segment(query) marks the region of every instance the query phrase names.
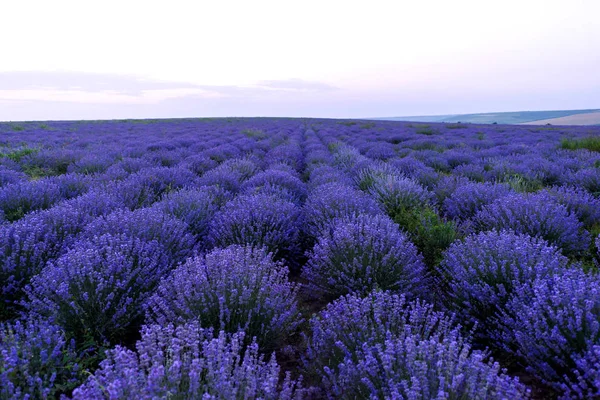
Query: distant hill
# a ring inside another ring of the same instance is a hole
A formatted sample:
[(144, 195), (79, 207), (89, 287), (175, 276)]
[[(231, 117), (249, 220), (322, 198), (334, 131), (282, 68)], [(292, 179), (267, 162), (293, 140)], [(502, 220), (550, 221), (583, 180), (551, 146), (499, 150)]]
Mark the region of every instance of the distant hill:
[[(422, 116), (393, 117), (375, 118), (371, 118), (377, 120), (407, 121), (424, 122), (456, 122), (490, 124), (494, 123), (503, 124), (522, 124), (526, 123), (531, 124), (544, 124), (548, 123), (557, 125), (561, 123), (565, 125), (573, 124), (582, 125), (593, 125), (600, 124), (600, 109), (588, 109), (586, 110), (565, 110), (543, 111), (529, 111), (509, 112), (487, 113), (448, 115)], [(584, 117), (583, 114), (591, 114)]]

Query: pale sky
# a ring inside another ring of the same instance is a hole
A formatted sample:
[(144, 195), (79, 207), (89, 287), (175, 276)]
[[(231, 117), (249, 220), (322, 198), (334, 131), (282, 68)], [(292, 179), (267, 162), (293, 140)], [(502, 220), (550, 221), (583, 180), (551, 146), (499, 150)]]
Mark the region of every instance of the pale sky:
[(121, 1), (0, 0), (0, 120), (33, 120), (237, 116), (378, 117), (508, 111), (600, 108), (600, 0), (543, 0), (364, 1), (310, 0), (294, 1)]

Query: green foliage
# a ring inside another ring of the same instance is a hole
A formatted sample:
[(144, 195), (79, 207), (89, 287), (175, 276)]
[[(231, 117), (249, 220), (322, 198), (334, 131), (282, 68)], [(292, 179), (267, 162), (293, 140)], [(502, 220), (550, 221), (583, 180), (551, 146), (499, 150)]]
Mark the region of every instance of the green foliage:
[(463, 124), (457, 123), (455, 124), (448, 124), (445, 126), (447, 130), (448, 129), (466, 129), (467, 127), (468, 126)]
[(25, 129), (22, 125), (18, 125), (14, 124), (16, 125), (11, 125), (11, 129), (14, 131), (24, 131)]
[(439, 134), (439, 132), (431, 128), (430, 125), (424, 124), (416, 124), (415, 126), (414, 124), (415, 131), (417, 134), (430, 135)]
[(375, 127), (375, 123), (369, 122), (367, 123), (361, 124), (360, 127), (362, 129), (370, 129)]
[(351, 121), (340, 121), (336, 123), (342, 125), (349, 127), (357, 124), (355, 123), (357, 122)]
[(411, 239), (422, 254), (427, 265), (430, 267), (437, 265), (442, 259), (442, 252), (448, 248), (459, 236), (457, 230), (456, 225), (450, 221), (444, 221), (432, 208), (427, 207), (423, 208), (411, 208), (397, 209), (390, 217), (397, 223), (410, 235)]
[(259, 140), (264, 139), (268, 136), (261, 130), (257, 129), (245, 129), (240, 132), (249, 138), (253, 138)]
[(600, 152), (600, 136), (590, 136), (590, 137), (578, 139), (572, 139), (566, 138), (561, 140), (561, 148), (564, 149), (571, 150), (586, 149), (591, 151)]
[(479, 140), (483, 140), (485, 137), (485, 133), (481, 132), (477, 132), (477, 139)]
[(22, 146), (22, 147), (15, 149), (12, 150), (8, 152), (0, 152), (0, 158), (4, 157), (16, 162), (20, 162), (22, 158), (28, 155), (36, 153), (40, 150), (36, 148), (31, 148), (26, 146)]
[(514, 175), (509, 175), (504, 178), (504, 182), (508, 184), (511, 188), (517, 192), (523, 193), (527, 193), (536, 192), (540, 190), (544, 187), (540, 181), (536, 180), (532, 180), (522, 176), (518, 174), (512, 174)]

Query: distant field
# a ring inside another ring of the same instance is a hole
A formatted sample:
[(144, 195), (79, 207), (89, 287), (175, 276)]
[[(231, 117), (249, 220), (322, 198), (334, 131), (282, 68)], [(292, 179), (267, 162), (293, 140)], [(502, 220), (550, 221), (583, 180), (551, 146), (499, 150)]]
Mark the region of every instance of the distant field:
[[(492, 113), (465, 114), (453, 115), (415, 116), (401, 117), (375, 118), (381, 120), (405, 121), (426, 122), (457, 122), (470, 123), (491, 124), (495, 123), (500, 124), (522, 124), (526, 123), (539, 124), (553, 123), (571, 124), (570, 122), (551, 122), (550, 120), (566, 117), (574, 117), (581, 114), (591, 114), (600, 115), (600, 110), (596, 109), (588, 109), (586, 110), (568, 110), (534, 111), (504, 112)], [(581, 125), (591, 125), (600, 124), (600, 117), (595, 117), (591, 119), (587, 118), (581, 119), (582, 123), (574, 122), (572, 124)]]
[(578, 114), (556, 118), (553, 118), (523, 123), (526, 125), (543, 125), (547, 124), (558, 125), (600, 125), (600, 111), (595, 111), (597, 112), (593, 112), (582, 114)]

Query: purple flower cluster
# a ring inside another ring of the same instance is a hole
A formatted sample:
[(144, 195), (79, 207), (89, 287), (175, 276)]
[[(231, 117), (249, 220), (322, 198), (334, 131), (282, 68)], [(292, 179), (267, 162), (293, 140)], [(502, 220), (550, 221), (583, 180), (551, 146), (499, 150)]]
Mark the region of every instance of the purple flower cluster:
[(341, 364), (339, 372), (325, 371), (333, 383), (328, 397), (348, 399), (363, 398), (416, 399), (444, 399), (448, 398), (485, 399), (526, 399), (530, 391), (516, 379), (508, 376), (498, 363), (488, 359), (485, 353), (471, 349), (471, 345), (455, 332), (451, 332), (448, 336), (441, 337), (435, 336), (423, 339), (418, 335), (409, 335), (399, 339), (391, 336), (381, 343), (371, 346), (364, 345), (354, 360), (349, 357)]
[(276, 260), (286, 260), (291, 263), (295, 261), (300, 253), (300, 228), (301, 208), (291, 202), (276, 196), (264, 194), (240, 195), (225, 205), (211, 220), (208, 238), (209, 243), (216, 247), (226, 247), (234, 244), (264, 247), (273, 254)]
[(303, 203), (306, 197), (307, 193), (305, 185), (299, 178), (288, 172), (276, 169), (271, 169), (257, 174), (242, 184), (242, 191), (248, 194), (254, 194), (261, 193), (278, 195), (287, 200), (295, 203), (299, 205)]
[(549, 246), (545, 241), (528, 236), (507, 231), (498, 232), (492, 231), (470, 236), (459, 242), (453, 243), (446, 252), (438, 270), (443, 280), (442, 285), (446, 286), (448, 306), (456, 313), (464, 324), (477, 325), (479, 339), (488, 339), (498, 328), (489, 320), (498, 313), (506, 311), (506, 305), (517, 291), (522, 290), (523, 284), (561, 272), (567, 267), (568, 260), (554, 247)]
[(325, 370), (330, 369), (336, 370), (345, 358), (354, 356), (365, 345), (370, 346), (384, 341), (388, 334), (400, 337), (414, 334), (426, 338), (434, 334), (444, 335), (459, 328), (452, 317), (434, 310), (432, 306), (420, 301), (409, 302), (404, 295), (399, 295), (391, 292), (373, 291), (365, 297), (354, 295), (344, 296), (326, 306), (324, 310), (310, 319), (310, 336), (304, 336), (307, 342), (306, 351), (303, 358), (305, 369), (322, 377)]
[(393, 175), (375, 179), (373, 184), (368, 191), (383, 207), (388, 215), (392, 216), (400, 214), (409, 209), (426, 207), (434, 205), (433, 194), (413, 180), (405, 177)]
[(346, 185), (334, 183), (329, 183), (318, 186), (310, 193), (304, 206), (304, 231), (312, 239), (319, 237), (322, 231), (328, 227), (334, 219), (353, 215), (364, 214), (373, 216), (382, 214), (383, 212), (377, 203), (372, 197)]
[(67, 341), (63, 332), (58, 326), (41, 319), (21, 320), (10, 323), (0, 323), (0, 399), (52, 399), (58, 394), (57, 385), (67, 386), (77, 383), (79, 370), (73, 343)]
[(194, 253), (196, 242), (195, 238), (190, 234), (186, 223), (165, 213), (157, 208), (144, 208), (133, 211), (122, 209), (96, 219), (87, 225), (81, 234), (81, 238), (91, 238), (105, 234), (122, 235), (132, 238), (136, 238), (146, 241), (157, 241), (168, 256), (170, 264), (176, 264)]
[(515, 291), (515, 295), (507, 307), (508, 311), (498, 316), (498, 324), (504, 328), (496, 335), (505, 351), (517, 358), (527, 371), (544, 383), (565, 394), (571, 393), (571, 398), (585, 398), (581, 394), (591, 391), (596, 394), (599, 388), (597, 377), (600, 373), (600, 367), (595, 361), (600, 340), (600, 281), (598, 276), (589, 274), (576, 267), (559, 274), (529, 282), (524, 288)]
[(426, 295), (428, 290), (428, 278), (425, 265), (416, 248), (395, 223), (385, 216), (358, 215), (335, 220), (328, 231), (323, 231), (312, 251), (309, 254), (309, 259), (303, 270), (303, 276), (308, 282), (308, 286), (313, 293), (334, 298), (350, 293), (366, 294), (374, 289), (393, 290), (403, 293), (410, 297)]
[(555, 199), (559, 203), (565, 206), (569, 212), (574, 213), (583, 224), (587, 227), (592, 227), (600, 225), (600, 199), (595, 197), (585, 190), (577, 187), (559, 186), (550, 188), (549, 192)]
[(201, 187), (193, 189), (183, 189), (179, 191), (168, 194), (162, 201), (155, 203), (152, 207), (157, 209), (163, 213), (176, 218), (186, 224), (190, 233), (194, 234), (198, 243), (203, 243), (208, 235), (209, 223), (219, 208), (217, 194)]
[(289, 373), (280, 381), (281, 369), (273, 355), (268, 362), (260, 352), (256, 341), (245, 347), (245, 332), (230, 334), (220, 332), (214, 339), (212, 329), (204, 329), (196, 320), (176, 327), (171, 324), (145, 326), (142, 330), (142, 338), (137, 343), (135, 352), (120, 346), (108, 351), (98, 370), (81, 386), (73, 391), (73, 399), (123, 399), (127, 398), (146, 399), (170, 398), (193, 399), (291, 399), (300, 398), (302, 391), (300, 383), (291, 379)]
[(481, 183), (471, 182), (464, 185), (458, 186), (451, 196), (446, 199), (443, 204), (443, 210), (446, 216), (459, 221), (471, 218), (484, 206), (492, 203), (497, 199), (512, 193), (510, 186), (503, 184)]
[(566, 207), (555, 202), (548, 193), (536, 193), (534, 194), (516, 194), (502, 197), (484, 207), (474, 216), (473, 221), (475, 229), (481, 231), (506, 229), (536, 237), (542, 238), (561, 249), (567, 255), (578, 255), (588, 250), (590, 239), (589, 233), (583, 229), (583, 226), (575, 214), (569, 212)]
[(170, 322), (177, 323), (198, 318), (202, 326), (230, 332), (246, 331), (249, 341), (253, 336), (262, 347), (275, 347), (279, 340), (296, 329), (301, 321), (297, 301), (298, 286), (287, 279), (288, 270), (261, 249), (234, 245), (223, 249), (216, 249), (205, 256), (192, 258), (174, 270), (170, 276), (161, 282), (154, 296), (149, 300), (147, 308), (148, 320), (163, 325)]
[(122, 235), (106, 234), (86, 241), (80, 241), (56, 261), (48, 264), (39, 275), (32, 278), (31, 283), (26, 289), (28, 300), (25, 305), (30, 312), (51, 318), (66, 330), (71, 337), (91, 337), (99, 341), (109, 340), (114, 342), (122, 339), (124, 334), (130, 334), (140, 327), (143, 316), (143, 305), (159, 282), (160, 278), (166, 274), (169, 268), (169, 264), (159, 243), (155, 241), (148, 242)]

